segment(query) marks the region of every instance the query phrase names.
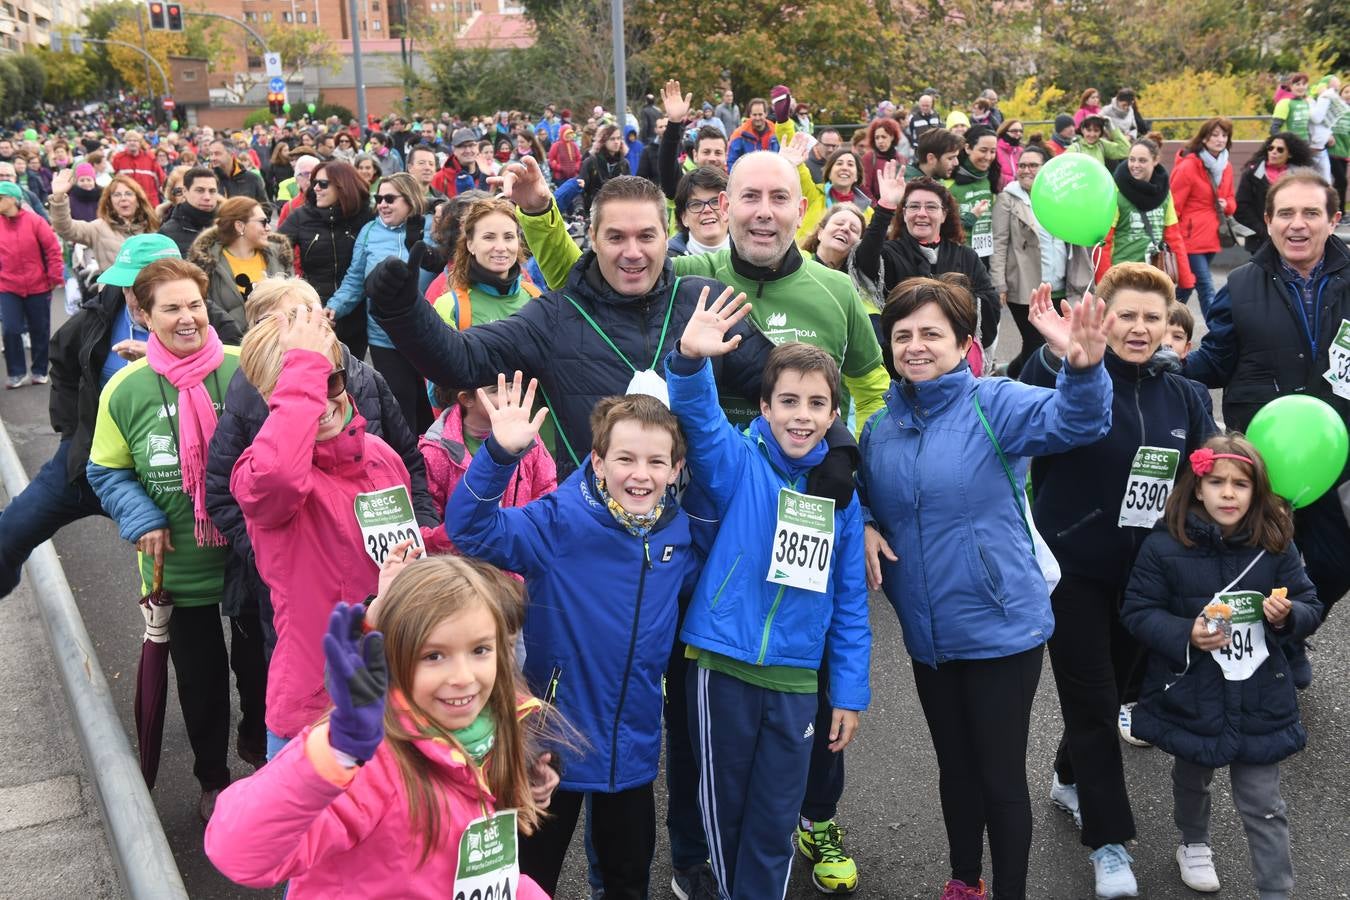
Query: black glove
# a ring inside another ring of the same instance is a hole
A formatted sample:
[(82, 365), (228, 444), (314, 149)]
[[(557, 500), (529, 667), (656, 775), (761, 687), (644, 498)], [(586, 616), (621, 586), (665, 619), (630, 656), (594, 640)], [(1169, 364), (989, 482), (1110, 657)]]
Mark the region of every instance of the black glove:
[(811, 495), (829, 498), (835, 501), (837, 510), (841, 510), (851, 503), (855, 492), (854, 473), (861, 459), (859, 450), (841, 419), (836, 421), (827, 434), (826, 440), (829, 447), (823, 460), (807, 474), (806, 492)]
[(419, 299), (417, 270), (426, 251), (426, 245), (420, 241), (412, 247), (407, 263), (394, 256), (381, 261), (367, 277), (364, 283), (364, 292), (370, 303), (371, 313), (377, 318), (394, 318), (412, 309)]

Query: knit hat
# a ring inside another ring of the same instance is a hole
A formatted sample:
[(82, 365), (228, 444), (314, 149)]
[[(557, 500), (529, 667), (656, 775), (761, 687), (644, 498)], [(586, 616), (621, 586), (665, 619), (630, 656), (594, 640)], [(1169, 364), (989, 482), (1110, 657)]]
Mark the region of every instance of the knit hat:
[(0, 182), (0, 197), (10, 197), (21, 202), (24, 200), (24, 194), (22, 188), (17, 184), (13, 182)]
[(1068, 127), (1074, 126), (1074, 120), (1072, 116), (1067, 114), (1059, 114), (1054, 121), (1054, 129), (1057, 134)]
[(770, 93), (773, 120), (780, 124), (788, 121), (791, 116), (794, 105), (790, 89), (785, 85), (778, 85), (773, 87)]
[(970, 119), (965, 113), (959, 110), (952, 110), (948, 115), (945, 124), (946, 129), (950, 130), (956, 125), (970, 126)]
[(76, 165), (74, 172), (76, 178), (88, 177), (92, 178), (96, 177), (96, 172), (93, 166), (86, 162)]

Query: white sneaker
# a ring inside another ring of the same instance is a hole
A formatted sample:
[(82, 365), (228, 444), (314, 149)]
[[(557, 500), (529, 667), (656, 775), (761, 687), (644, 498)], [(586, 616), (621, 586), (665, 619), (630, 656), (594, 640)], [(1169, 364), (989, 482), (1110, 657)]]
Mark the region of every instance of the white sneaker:
[(1212, 850), (1209, 845), (1200, 843), (1188, 844), (1183, 843), (1177, 848), (1176, 857), (1183, 883), (1195, 891), (1210, 893), (1220, 891), (1220, 883), (1212, 859)]
[(1151, 747), (1151, 744), (1132, 735), (1132, 713), (1135, 703), (1128, 703), (1120, 706), (1118, 721), (1118, 728), (1122, 739), (1133, 746), (1144, 747)]
[(1094, 867), (1096, 897), (1100, 900), (1138, 896), (1137, 882), (1131, 867), (1133, 860), (1121, 844), (1107, 844), (1089, 855)]
[(1078, 793), (1076, 785), (1065, 785), (1060, 782), (1056, 772), (1053, 776), (1052, 787), (1050, 793), (1050, 798), (1054, 804), (1064, 811), (1072, 815), (1077, 827), (1082, 828), (1082, 819)]

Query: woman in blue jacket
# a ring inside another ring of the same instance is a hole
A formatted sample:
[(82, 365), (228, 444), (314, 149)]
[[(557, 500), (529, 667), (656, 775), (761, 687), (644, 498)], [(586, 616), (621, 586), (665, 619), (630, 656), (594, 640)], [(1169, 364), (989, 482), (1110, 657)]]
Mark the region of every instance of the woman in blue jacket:
[[(1081, 844), (1090, 848), (1099, 898), (1134, 896), (1138, 888), (1124, 844), (1135, 837), (1135, 826), (1124, 777), (1119, 735), (1130, 736), (1121, 704), (1138, 691), (1129, 687), (1142, 674), (1138, 644), (1121, 627), (1119, 613), (1130, 570), (1140, 546), (1161, 513), (1180, 463), (1216, 429), (1195, 388), (1155, 356), (1165, 334), (1175, 286), (1160, 270), (1143, 263), (1122, 263), (1112, 267), (1099, 282), (1097, 293), (1115, 316), (1104, 364), (1115, 388), (1110, 430), (1103, 438), (1069, 452), (1039, 457), (1031, 464), (1035, 523), (1061, 566), (1062, 578), (1051, 597), (1056, 626), (1049, 650), (1065, 725), (1056, 759), (1050, 799), (1081, 821)], [(1021, 376), (1026, 383), (1052, 385), (1064, 336), (1045, 323), (1054, 318), (1044, 287), (1033, 300), (1048, 346), (1028, 359)]]
[[(392, 257), (408, 261), (411, 248), (421, 241), (430, 241), (432, 218), (422, 216), (425, 211), (424, 190), (409, 174), (399, 173), (381, 178), (375, 185), (376, 218), (365, 225), (357, 237), (349, 265), (340, 285), (325, 305), (338, 320), (350, 312), (366, 297), (365, 280), (380, 261)], [(392, 340), (368, 313), (368, 348), (375, 368), (385, 378), (414, 434), (423, 434), (434, 420), (423, 381), (415, 368), (395, 349)]]
[(939, 764), (941, 802), (949, 839), (951, 874), (943, 898), (986, 897), (981, 876), (984, 833), (991, 844), (995, 898), (1024, 898), (1032, 819), (1024, 765), (1031, 708), (1042, 666), (1043, 648), (1054, 627), (1048, 587), (1035, 558), (1021, 487), (1021, 458), (1064, 452), (1098, 439), (1109, 430), (1112, 387), (1101, 363), (1110, 321), (1100, 304), (1085, 302), (1071, 312), (1067, 359), (1052, 390), (1027, 386), (1005, 379), (976, 379), (964, 359), (978, 328), (974, 298), (955, 276), (913, 279), (900, 283), (881, 314), (885, 363), (893, 379), (884, 407), (863, 428), (858, 483), (863, 502), (869, 583), (884, 590), (897, 612)]

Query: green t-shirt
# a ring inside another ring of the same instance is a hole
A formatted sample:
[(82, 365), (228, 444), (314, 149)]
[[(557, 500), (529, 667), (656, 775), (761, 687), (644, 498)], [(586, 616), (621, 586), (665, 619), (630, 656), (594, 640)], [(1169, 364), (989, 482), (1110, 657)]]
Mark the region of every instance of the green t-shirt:
[[(145, 358), (126, 365), (110, 379), (101, 393), (90, 456), (91, 463), (111, 469), (134, 469), (144, 491), (168, 518), (173, 551), (165, 554), (163, 587), (171, 593), (177, 606), (193, 607), (219, 603), (223, 589), (223, 574), (229, 547), (198, 547), (194, 534), (195, 519), (191, 498), (184, 492), (177, 451), (179, 418), (176, 387), (150, 369)], [(219, 415), (223, 408), (225, 392), (239, 364), (239, 348), (226, 345), (222, 365), (203, 381)], [(153, 558), (138, 553), (143, 589), (148, 592), (153, 576)]]
[[(953, 195), (959, 206), (959, 211), (966, 238), (965, 244), (975, 250), (978, 257), (993, 257), (993, 207), (996, 200), (990, 185), (987, 172), (982, 178), (966, 184), (959, 184), (949, 178), (943, 182)], [(981, 216), (975, 216), (973, 210), (982, 201), (989, 201), (989, 206)]]
[(1178, 219), (1170, 192), (1164, 203), (1146, 213), (1140, 211), (1122, 194), (1118, 194), (1118, 205), (1111, 257), (1112, 263), (1129, 262), (1147, 262), (1147, 257), (1163, 240), (1165, 228), (1177, 224)]
[(810, 669), (776, 665), (757, 665), (739, 660), (716, 652), (693, 647), (688, 647), (685, 655), (695, 659), (700, 667), (725, 674), (755, 686), (784, 693), (813, 694), (818, 692), (818, 672)]
[(1306, 98), (1294, 98), (1289, 97), (1281, 99), (1276, 105), (1272, 117), (1283, 122), (1281, 130), (1290, 132), (1306, 141), (1310, 140), (1310, 104)]

